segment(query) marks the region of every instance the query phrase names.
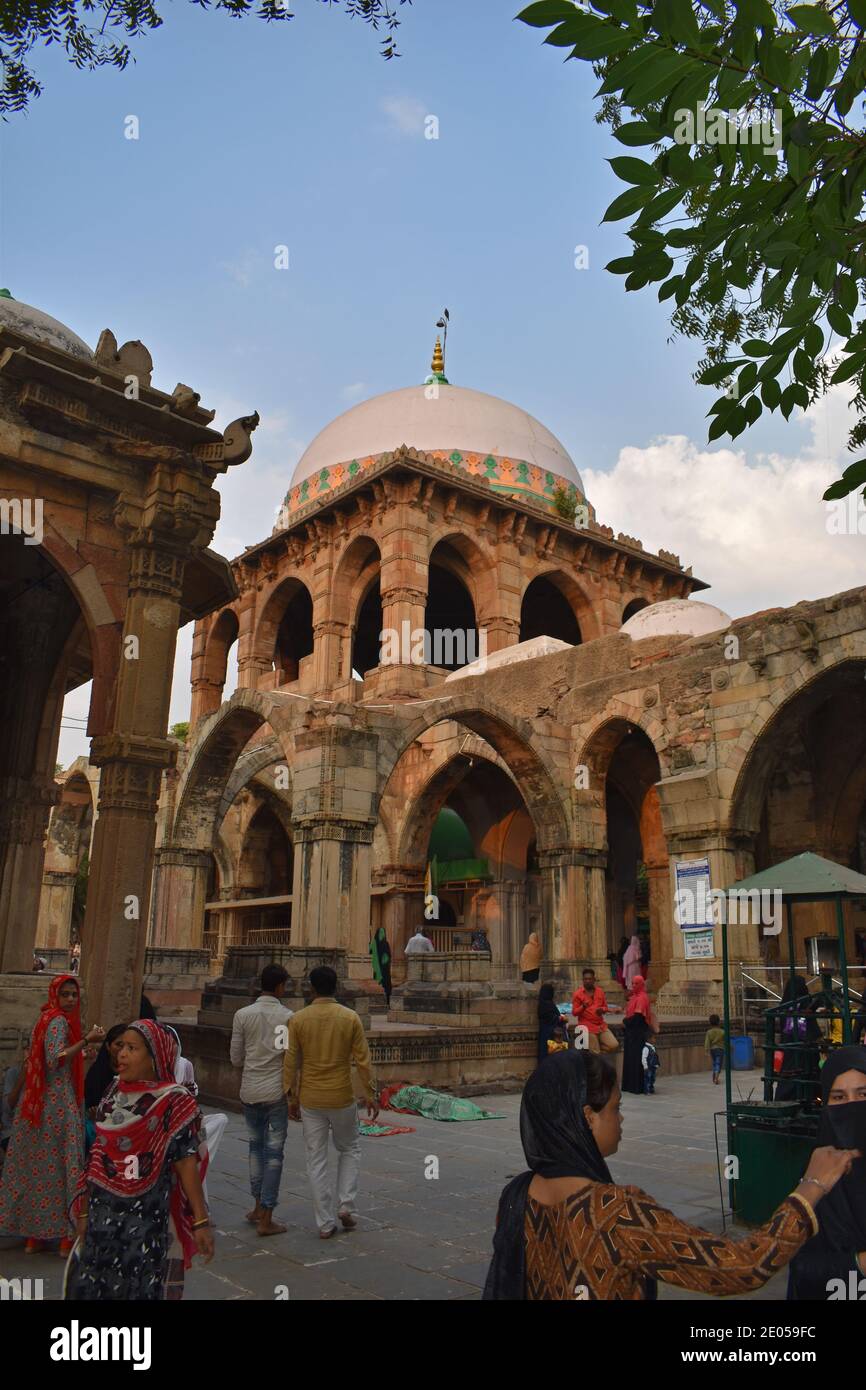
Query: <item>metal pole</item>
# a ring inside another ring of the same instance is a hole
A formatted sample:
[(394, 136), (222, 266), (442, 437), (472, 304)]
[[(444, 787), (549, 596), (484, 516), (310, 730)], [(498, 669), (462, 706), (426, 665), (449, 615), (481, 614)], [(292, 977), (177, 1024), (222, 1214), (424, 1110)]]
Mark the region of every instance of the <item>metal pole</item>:
[(836, 894), (836, 915), (843, 994), (845, 1009), (843, 1021), (843, 1041), (846, 1045), (852, 1042), (851, 1009), (848, 982), (848, 974), (845, 944), (845, 932), (844, 915), (841, 894)]

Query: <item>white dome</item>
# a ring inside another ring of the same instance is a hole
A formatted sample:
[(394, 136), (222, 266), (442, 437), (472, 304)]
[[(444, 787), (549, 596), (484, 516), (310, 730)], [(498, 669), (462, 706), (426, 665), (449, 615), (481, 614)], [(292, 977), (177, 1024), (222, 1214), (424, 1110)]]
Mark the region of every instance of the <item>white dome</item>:
[(520, 408), (495, 396), (447, 384), (440, 384), (436, 398), (429, 398), (425, 386), (412, 386), (378, 396), (354, 406), (325, 427), (312, 442), (297, 465), (292, 481), (292, 488), (331, 466), (392, 451), (404, 444), (425, 453), (440, 450), (468, 452), (529, 463), (573, 483), (584, 496), (580, 475), (564, 447), (544, 425)]
[(83, 360), (94, 361), (94, 354), (84, 341), (63, 324), (43, 311), (9, 297), (0, 295), (0, 327), (5, 327)]
[(652, 637), (677, 635), (687, 637), (703, 636), (727, 628), (732, 621), (729, 615), (711, 604), (689, 599), (677, 599), (656, 603), (638, 611), (622, 625), (621, 631), (636, 641)]

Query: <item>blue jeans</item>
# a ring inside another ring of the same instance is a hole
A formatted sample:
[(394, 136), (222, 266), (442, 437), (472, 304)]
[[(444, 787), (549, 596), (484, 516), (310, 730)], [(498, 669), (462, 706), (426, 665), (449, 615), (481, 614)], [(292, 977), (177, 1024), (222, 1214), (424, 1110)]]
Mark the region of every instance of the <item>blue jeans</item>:
[(712, 1047), (710, 1052), (712, 1063), (712, 1073), (714, 1076), (719, 1075), (721, 1070), (723, 1057), (723, 1049), (719, 1047)]
[(284, 1099), (270, 1103), (245, 1104), (244, 1109), (249, 1145), (250, 1190), (255, 1200), (261, 1207), (272, 1211), (278, 1203), (288, 1122), (288, 1102)]
[(656, 1073), (658, 1066), (658, 1061), (649, 1062), (644, 1071), (644, 1094), (653, 1094), (654, 1090)]

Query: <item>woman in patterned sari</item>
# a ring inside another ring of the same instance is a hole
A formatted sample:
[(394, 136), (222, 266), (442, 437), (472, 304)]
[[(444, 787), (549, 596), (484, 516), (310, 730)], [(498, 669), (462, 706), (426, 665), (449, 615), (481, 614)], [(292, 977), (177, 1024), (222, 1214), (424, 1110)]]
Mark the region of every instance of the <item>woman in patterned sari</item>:
[(206, 1162), (199, 1109), (189, 1090), (174, 1079), (179, 1044), (166, 1028), (152, 1020), (137, 1020), (124, 1032), (118, 1056), (118, 1075), (97, 1111), (95, 1139), (75, 1202), (80, 1251), (70, 1263), (66, 1295), (69, 1301), (153, 1301), (182, 1298), (184, 1271), (197, 1251), (209, 1262), (215, 1248), (201, 1183)]
[(23, 1093), (18, 1103), (0, 1186), (0, 1232), (25, 1236), (27, 1254), (39, 1252), (43, 1242), (60, 1240), (60, 1254), (67, 1255), (72, 1243), (68, 1211), (78, 1183), (84, 1162), (83, 1051), (88, 1043), (101, 1041), (105, 1032), (97, 1026), (82, 1037), (79, 983), (73, 975), (63, 974), (51, 980), (48, 998), (34, 1027), (26, 1067)]
[(642, 1300), (656, 1297), (656, 1279), (688, 1290), (718, 1296), (740, 1294), (760, 1287), (784, 1266), (818, 1229), (814, 1208), (852, 1166), (858, 1151), (816, 1148), (804, 1179), (764, 1226), (739, 1241), (702, 1230), (679, 1219), (638, 1188), (619, 1186), (611, 1177), (604, 1159), (617, 1151), (621, 1136), (620, 1095), (614, 1070), (598, 1055), (572, 1050), (551, 1055), (531, 1076), (524, 1090), (520, 1118), (521, 1139), (530, 1169), (510, 1182), (500, 1200), (492, 1261), (483, 1296), (485, 1300)]

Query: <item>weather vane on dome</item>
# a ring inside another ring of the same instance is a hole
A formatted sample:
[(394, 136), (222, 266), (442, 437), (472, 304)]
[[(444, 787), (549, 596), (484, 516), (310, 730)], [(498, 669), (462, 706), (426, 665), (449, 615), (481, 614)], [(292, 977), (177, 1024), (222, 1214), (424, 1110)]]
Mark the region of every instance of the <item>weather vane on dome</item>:
[(445, 374), (444, 350), (447, 346), (447, 333), (450, 320), (449, 310), (445, 308), (442, 316), (437, 322), (437, 329), (444, 329), (444, 342), (437, 336), (431, 367), (432, 374), (427, 380), (427, 384), (437, 381), (448, 385), (448, 380)]

